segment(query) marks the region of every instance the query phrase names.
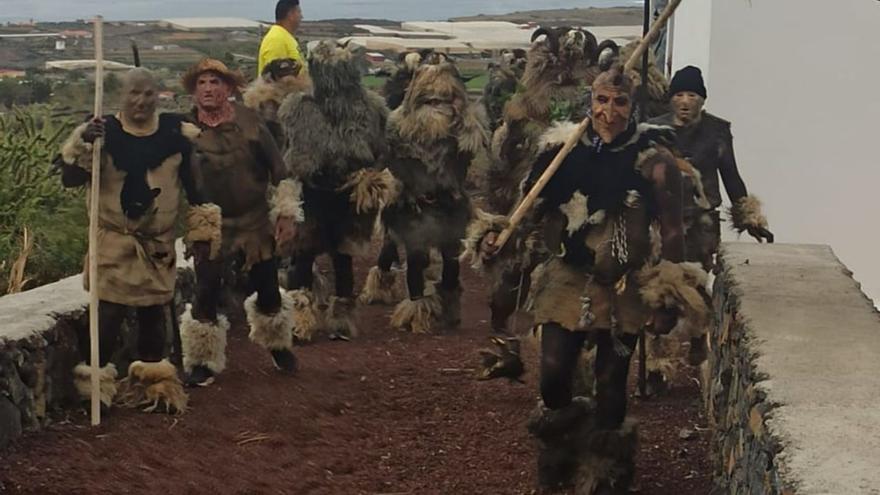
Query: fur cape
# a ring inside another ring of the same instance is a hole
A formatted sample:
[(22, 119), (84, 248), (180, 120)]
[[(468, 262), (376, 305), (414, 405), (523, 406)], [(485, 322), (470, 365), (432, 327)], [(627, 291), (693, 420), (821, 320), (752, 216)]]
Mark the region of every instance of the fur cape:
[(702, 269), (698, 263), (674, 263), (664, 260), (655, 265), (647, 265), (637, 273), (636, 278), (640, 286), (640, 293), (644, 302), (652, 309), (674, 309), (696, 325), (704, 329), (709, 323), (711, 318), (706, 289), (708, 275)]
[(294, 252), (323, 252), (334, 250), (356, 255), (371, 237), (378, 208), (390, 199), (386, 194), (394, 190), (379, 176), (362, 171), (376, 167), (386, 152), (385, 130), (388, 114), (383, 99), (362, 87), (360, 79), (362, 58), (353, 48), (336, 47), (322, 42), (312, 53), (309, 70), (313, 83), (313, 92), (292, 94), (286, 98), (279, 111), (279, 116), (286, 138), (284, 158), (291, 175), (302, 180), (305, 222), (294, 246)]

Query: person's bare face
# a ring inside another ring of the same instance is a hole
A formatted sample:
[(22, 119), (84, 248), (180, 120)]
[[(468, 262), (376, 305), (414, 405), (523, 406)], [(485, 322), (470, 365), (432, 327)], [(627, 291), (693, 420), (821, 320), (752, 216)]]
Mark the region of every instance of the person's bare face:
[(158, 92), (155, 82), (152, 77), (145, 73), (139, 72), (132, 72), (127, 76), (123, 85), (122, 97), (123, 95), (122, 110), (123, 114), (128, 121), (137, 124), (145, 124), (151, 121), (155, 114), (158, 102)]
[(301, 23), (303, 16), (301, 6), (297, 6), (289, 12), (287, 20), (288, 26), (294, 31), (298, 29)]
[(592, 102), (592, 127), (604, 142), (610, 143), (627, 128), (632, 110), (632, 99), (630, 94), (612, 86), (593, 87)]
[(704, 105), (704, 100), (702, 96), (690, 91), (683, 91), (675, 94), (671, 100), (671, 105), (676, 121), (680, 125), (686, 125), (699, 119)]
[(199, 76), (196, 85), (195, 95), (197, 106), (204, 110), (211, 111), (220, 108), (228, 99), (231, 93), (229, 84), (217, 74), (212, 72), (207, 72)]

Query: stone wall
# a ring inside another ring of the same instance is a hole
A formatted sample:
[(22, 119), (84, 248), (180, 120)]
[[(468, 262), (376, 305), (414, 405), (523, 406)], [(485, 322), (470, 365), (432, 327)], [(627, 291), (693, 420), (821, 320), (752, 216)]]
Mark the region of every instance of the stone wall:
[(717, 494), (880, 494), (880, 470), (876, 469), (880, 446), (880, 322), (873, 304), (864, 296), (851, 274), (826, 246), (734, 244), (725, 244), (720, 255), (722, 270), (714, 284), (714, 306), (717, 318), (711, 336), (711, 353), (704, 393), (713, 433), (713, 456)]
[[(40, 430), (69, 407), (78, 407), (79, 401), (73, 385), (71, 372), (74, 366), (88, 356), (88, 294), (82, 289), (82, 277), (78, 275), (19, 294), (0, 297), (0, 450), (24, 432)], [(191, 300), (194, 286), (194, 275), (190, 265), (181, 261), (179, 269), (176, 309), (178, 315), (185, 302)], [(136, 326), (126, 323), (123, 330), (125, 343), (113, 359), (120, 370), (125, 370), (131, 359), (136, 332), (127, 330)]]

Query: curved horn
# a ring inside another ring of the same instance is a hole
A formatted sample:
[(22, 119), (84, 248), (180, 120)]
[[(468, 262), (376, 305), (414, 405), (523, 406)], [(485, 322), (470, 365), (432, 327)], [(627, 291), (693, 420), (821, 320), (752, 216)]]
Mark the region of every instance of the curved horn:
[(538, 37), (542, 35), (545, 35), (549, 38), (547, 39), (551, 38), (551, 32), (547, 29), (543, 27), (540, 27), (534, 31), (531, 37), (530, 43), (534, 43)]
[(597, 62), (600, 52), (598, 49), (598, 42), (596, 37), (589, 30), (581, 30), (585, 37), (584, 52), (585, 58), (590, 66)]
[(348, 39), (341, 43), (337, 42), (337, 45), (341, 48), (346, 50), (351, 42), (351, 38)]
[[(596, 52), (596, 62), (599, 66), (600, 70), (608, 70), (613, 62), (619, 58), (620, 48), (616, 42), (610, 39), (607, 39), (600, 43)], [(611, 53), (603, 57), (603, 53), (610, 49)]]

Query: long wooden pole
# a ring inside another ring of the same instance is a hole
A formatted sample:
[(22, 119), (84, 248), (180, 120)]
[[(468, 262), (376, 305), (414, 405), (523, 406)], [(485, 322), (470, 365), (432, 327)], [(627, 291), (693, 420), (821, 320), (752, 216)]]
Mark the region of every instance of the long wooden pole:
[[(551, 163), (525, 197), (508, 220), (508, 227), (501, 232), (494, 243), (496, 252), (504, 246), (525, 216), (532, 207), (540, 194), (584, 133), (589, 125), (589, 118), (585, 118), (578, 126), (554, 158)], [(662, 26), (680, 4), (682, 0), (672, 0), (644, 38), (640, 42), (636, 49), (624, 66), (626, 72), (631, 70), (643, 55), (648, 47), (660, 33), (658, 26)]]
[[(646, 332), (644, 324), (639, 330), (639, 339), (638, 343), (639, 355), (637, 385), (642, 398), (647, 398), (646, 345)], [(642, 83), (639, 89), (639, 106), (640, 122), (647, 120), (647, 113), (646, 113), (648, 97), (647, 83), (648, 79), (648, 72), (649, 52), (644, 50), (642, 56), (641, 77)], [(651, 0), (644, 0), (643, 23), (643, 39), (647, 39), (651, 28), (650, 18), (651, 10), (650, 6)]]
[[(89, 268), (90, 316), (90, 350), (91, 372), (91, 419), (93, 427), (101, 423), (100, 398), (99, 330), (98, 261), (98, 232), (102, 138), (97, 138), (93, 144), (89, 222)], [(100, 15), (94, 19), (95, 64), (95, 87), (94, 118), (101, 118), (103, 111), (102, 101), (103, 97), (103, 19)]]

